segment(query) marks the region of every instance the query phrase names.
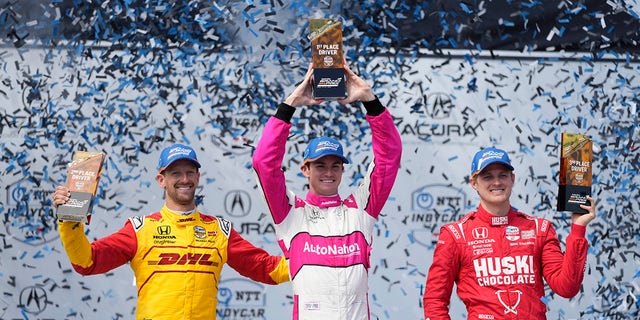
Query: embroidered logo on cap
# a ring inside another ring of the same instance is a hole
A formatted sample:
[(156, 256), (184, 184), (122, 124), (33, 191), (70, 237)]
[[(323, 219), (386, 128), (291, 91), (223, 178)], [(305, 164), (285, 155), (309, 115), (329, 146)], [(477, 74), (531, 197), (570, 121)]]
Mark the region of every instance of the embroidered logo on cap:
[(188, 156), (191, 154), (192, 150), (179, 147), (177, 147), (172, 149), (171, 149), (168, 154), (167, 159), (169, 159), (177, 155), (183, 155)]

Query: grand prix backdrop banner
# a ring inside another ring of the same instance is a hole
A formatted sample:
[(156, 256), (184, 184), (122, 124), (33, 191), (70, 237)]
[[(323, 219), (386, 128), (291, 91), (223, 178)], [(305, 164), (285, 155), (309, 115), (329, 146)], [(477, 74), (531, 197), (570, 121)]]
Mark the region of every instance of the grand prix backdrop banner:
[[(120, 229), (128, 217), (156, 212), (165, 200), (154, 176), (160, 150), (173, 141), (193, 145), (203, 165), (197, 199), (201, 211), (227, 218), (244, 237), (273, 254), (280, 254), (272, 223), (257, 187), (251, 164), (252, 151), (269, 116), (303, 77), (311, 57), (304, 39), (305, 24), (291, 25), (249, 5), (242, 15), (244, 25), (226, 30), (211, 28), (204, 22), (231, 14), (222, 7), (213, 7), (199, 16), (202, 33), (189, 39), (176, 27), (169, 38), (146, 37), (154, 28), (117, 29), (104, 15), (95, 17), (91, 44), (49, 45), (18, 43), (24, 33), (16, 32), (16, 43), (0, 48), (0, 155), (0, 292), (0, 319), (131, 319), (135, 316), (136, 292), (132, 271), (126, 265), (102, 275), (82, 277), (73, 271), (60, 242), (50, 197), (56, 185), (64, 183), (66, 168), (76, 150), (103, 151), (107, 156), (87, 235), (92, 241)], [(372, 319), (421, 319), (424, 286), (440, 225), (456, 220), (477, 206), (479, 198), (468, 184), (471, 156), (482, 147), (495, 146), (509, 151), (517, 176), (511, 203), (522, 211), (552, 220), (562, 243), (570, 231), (570, 214), (556, 211), (561, 132), (588, 134), (594, 142), (593, 191), (598, 201), (597, 218), (586, 230), (590, 246), (582, 291), (570, 300), (546, 291), (549, 319), (626, 319), (639, 317), (639, 170), (640, 63), (634, 57), (617, 54), (546, 53), (452, 50), (429, 55), (418, 48), (396, 51), (383, 36), (374, 39), (357, 33), (349, 20), (345, 20), (345, 53), (349, 66), (368, 82), (393, 115), (403, 142), (403, 157), (397, 181), (376, 228), (369, 278)], [(290, 187), (302, 195), (307, 187), (298, 167), (308, 138), (321, 133), (339, 136), (351, 161), (344, 174), (341, 192), (344, 197), (359, 181), (371, 158), (370, 131), (360, 104), (343, 106), (331, 102), (297, 109), (283, 167)], [(292, 299), (290, 284), (266, 286), (241, 277), (227, 267), (219, 284), (218, 319), (290, 319)], [(244, 51), (233, 50), (232, 38), (253, 39), (257, 44)], [(464, 319), (466, 311), (454, 296), (451, 311), (454, 319)], [(148, 15), (123, 7), (117, 14), (144, 17)], [(202, 47), (203, 39), (221, 42), (217, 47)], [(114, 43), (99, 40), (108, 31)], [(71, 17), (71, 11), (60, 11), (60, 16)], [(297, 7), (299, 14), (315, 14)], [(285, 45), (281, 38), (294, 39)], [(175, 14), (168, 6), (164, 13)]]

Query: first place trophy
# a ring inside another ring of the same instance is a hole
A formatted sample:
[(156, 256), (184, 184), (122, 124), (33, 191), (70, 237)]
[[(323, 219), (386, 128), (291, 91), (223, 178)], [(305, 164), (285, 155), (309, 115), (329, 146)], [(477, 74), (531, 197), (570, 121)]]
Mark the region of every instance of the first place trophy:
[(77, 151), (73, 159), (68, 168), (65, 186), (70, 190), (70, 198), (65, 204), (59, 205), (56, 212), (58, 220), (63, 221), (71, 221), (82, 222), (89, 224), (92, 206), (105, 157), (104, 153), (98, 152)]
[(342, 31), (342, 24), (340, 20), (332, 18), (319, 18), (315, 19), (310, 19), (310, 35), (313, 64), (312, 95), (314, 99), (344, 99), (347, 95), (345, 80), (343, 54)]
[(592, 141), (586, 135), (567, 133), (562, 133), (560, 161), (559, 187), (557, 207), (558, 211), (567, 211), (584, 214), (588, 212), (580, 207), (581, 204), (589, 205), (586, 197), (591, 195), (592, 175)]

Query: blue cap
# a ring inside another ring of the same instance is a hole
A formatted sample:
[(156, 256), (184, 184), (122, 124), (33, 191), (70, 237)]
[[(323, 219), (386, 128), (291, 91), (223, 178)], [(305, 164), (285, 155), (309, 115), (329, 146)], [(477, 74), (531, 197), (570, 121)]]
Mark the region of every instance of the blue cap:
[(500, 163), (506, 166), (509, 170), (513, 171), (514, 169), (509, 158), (507, 153), (503, 150), (491, 147), (483, 149), (477, 152), (474, 157), (471, 166), (471, 177), (473, 177), (480, 172), (489, 165), (493, 163)]
[(343, 148), (340, 142), (335, 139), (329, 137), (323, 136), (324, 137), (315, 138), (310, 141), (307, 147), (304, 152), (303, 157), (303, 165), (317, 160), (322, 157), (330, 155), (338, 156), (342, 161), (344, 163), (348, 164), (349, 162), (343, 154)]
[(198, 161), (195, 150), (188, 146), (181, 144), (176, 143), (164, 149), (161, 153), (157, 169), (159, 173), (160, 172), (164, 171), (169, 165), (178, 160), (182, 159), (186, 159), (192, 161), (197, 168), (200, 168), (201, 166)]

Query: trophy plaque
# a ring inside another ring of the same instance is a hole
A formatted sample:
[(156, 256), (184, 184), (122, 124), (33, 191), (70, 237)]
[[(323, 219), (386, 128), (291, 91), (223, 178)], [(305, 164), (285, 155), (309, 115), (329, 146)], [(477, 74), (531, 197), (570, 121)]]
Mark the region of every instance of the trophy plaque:
[(558, 211), (567, 211), (585, 214), (587, 211), (579, 207), (582, 204), (588, 204), (586, 196), (591, 195), (592, 175), (592, 142), (589, 137), (582, 134), (562, 133), (561, 146), (559, 180), (559, 187), (557, 207)]
[(99, 152), (76, 151), (73, 160), (69, 165), (65, 185), (70, 190), (70, 197), (67, 203), (58, 206), (57, 211), (57, 218), (62, 221), (72, 221), (83, 222), (89, 225), (91, 211), (93, 202), (95, 196), (105, 157), (105, 153)]
[(345, 81), (342, 36), (342, 24), (339, 19), (329, 18), (327, 19), (310, 19), (310, 33), (309, 37), (311, 42), (313, 65), (312, 90), (312, 95), (314, 99), (341, 99), (347, 96)]

